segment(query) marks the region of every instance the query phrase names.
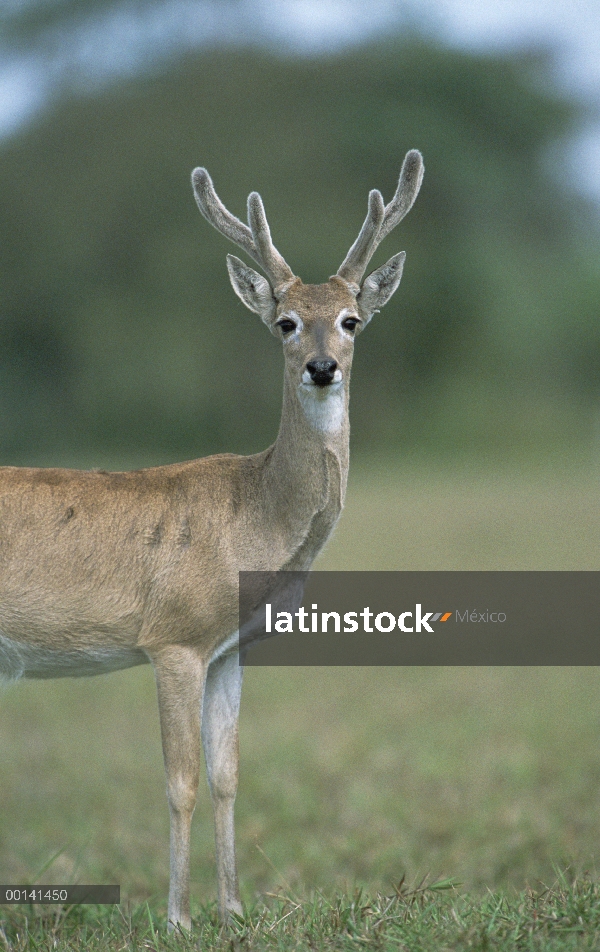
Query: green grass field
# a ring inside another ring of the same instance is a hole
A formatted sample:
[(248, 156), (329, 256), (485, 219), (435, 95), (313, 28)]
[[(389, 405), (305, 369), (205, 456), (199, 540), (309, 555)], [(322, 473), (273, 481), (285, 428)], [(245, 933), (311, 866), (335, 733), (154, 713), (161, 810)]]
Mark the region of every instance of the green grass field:
[[(149, 667), (92, 679), (20, 683), (0, 695), (0, 882), (34, 882), (53, 855), (58, 854), (38, 881), (121, 883), (123, 904), (118, 911), (93, 907), (73, 911), (1, 908), (0, 949), (59, 948), (160, 948), (197, 942), (225, 948), (399, 948), (600, 949), (600, 895), (595, 884), (600, 863), (600, 670), (593, 668), (248, 668), (241, 719), (242, 768), (237, 810), (237, 837), (242, 893), (250, 916), (223, 933), (215, 926), (215, 882), (211, 811), (206, 787), (201, 788), (193, 830), (192, 891), (198, 934), (192, 939), (163, 936), (168, 886), (168, 821), (154, 685)], [(600, 514), (597, 473), (576, 477), (544, 473), (428, 473), (416, 470), (402, 474), (360, 473), (352, 481), (342, 522), (319, 567), (325, 569), (600, 569)], [(455, 889), (426, 888), (448, 879)]]

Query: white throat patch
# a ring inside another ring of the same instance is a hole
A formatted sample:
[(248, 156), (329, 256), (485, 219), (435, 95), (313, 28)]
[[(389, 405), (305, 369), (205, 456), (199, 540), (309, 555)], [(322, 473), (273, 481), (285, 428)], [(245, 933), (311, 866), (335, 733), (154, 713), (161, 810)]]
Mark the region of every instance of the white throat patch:
[(330, 433), (338, 431), (343, 425), (346, 407), (345, 402), (345, 392), (342, 380), (327, 387), (320, 387), (304, 382), (298, 388), (300, 402), (309, 424), (317, 431)]

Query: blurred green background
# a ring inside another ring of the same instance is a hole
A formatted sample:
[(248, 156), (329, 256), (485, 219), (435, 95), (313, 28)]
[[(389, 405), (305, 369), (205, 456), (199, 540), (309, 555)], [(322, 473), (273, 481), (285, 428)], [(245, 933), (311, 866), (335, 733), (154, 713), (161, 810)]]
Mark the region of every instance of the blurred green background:
[[(581, 123), (583, 107), (555, 91), (550, 53), (530, 52), (479, 55), (448, 49), (406, 31), (373, 44), (317, 56), (281, 55), (238, 45), (173, 56), (85, 93), (67, 83), (45, 112), (0, 145), (0, 462), (96, 465), (157, 463), (218, 452), (257, 452), (273, 441), (278, 427), (282, 361), (277, 343), (234, 296), (227, 277), (224, 254), (235, 249), (201, 218), (192, 199), (190, 170), (206, 164), (227, 207), (244, 218), (247, 193), (257, 188), (265, 202), (276, 244), (305, 282), (319, 283), (335, 272), (363, 222), (369, 188), (379, 187), (390, 200), (405, 152), (414, 146), (424, 153), (427, 176), (412, 213), (377, 252), (373, 267), (405, 248), (408, 261), (400, 291), (357, 344), (352, 391), (352, 445), (356, 460), (441, 457), (495, 464), (500, 460), (596, 458), (600, 388), (600, 238), (593, 214), (560, 158), (560, 148)], [(36, 31), (22, 18), (20, 43)], [(55, 8), (34, 5), (38, 18)]]

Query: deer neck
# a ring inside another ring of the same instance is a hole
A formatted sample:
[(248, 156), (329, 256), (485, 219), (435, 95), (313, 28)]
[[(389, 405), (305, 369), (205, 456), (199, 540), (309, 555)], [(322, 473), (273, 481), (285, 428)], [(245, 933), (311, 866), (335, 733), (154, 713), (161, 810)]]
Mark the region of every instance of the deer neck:
[(341, 512), (346, 490), (349, 460), (348, 384), (336, 392), (327, 393), (326, 387), (315, 393), (298, 391), (297, 385), (291, 382), (286, 374), (285, 378), (281, 421), (277, 439), (268, 458), (265, 470), (266, 504), (289, 540), (292, 551), (301, 545), (310, 550), (305, 553), (310, 563), (329, 536)]

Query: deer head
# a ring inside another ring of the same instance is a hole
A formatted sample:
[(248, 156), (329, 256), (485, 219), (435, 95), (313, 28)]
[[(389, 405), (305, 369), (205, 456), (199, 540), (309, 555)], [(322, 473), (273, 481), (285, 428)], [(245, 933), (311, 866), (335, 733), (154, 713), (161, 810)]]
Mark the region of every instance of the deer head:
[[(339, 269), (324, 285), (305, 285), (293, 272), (273, 244), (262, 200), (256, 191), (248, 197), (248, 226), (231, 214), (219, 199), (207, 170), (199, 167), (191, 174), (194, 193), (200, 212), (214, 227), (244, 250), (264, 271), (266, 278), (232, 254), (227, 256), (227, 266), (234, 291), (248, 308), (259, 315), (272, 332), (283, 341), (287, 378), (312, 422), (319, 428), (328, 429), (340, 414), (331, 413), (331, 402), (344, 406), (343, 392), (348, 386), (355, 336), (362, 331), (373, 315), (387, 303), (400, 283), (406, 253), (400, 252), (363, 279), (366, 268), (378, 245), (409, 211), (419, 192), (424, 170), (421, 154), (415, 149), (406, 154), (395, 195), (387, 206), (378, 190), (370, 191), (367, 215), (359, 234)], [(329, 404), (327, 412), (318, 412), (317, 407)]]

